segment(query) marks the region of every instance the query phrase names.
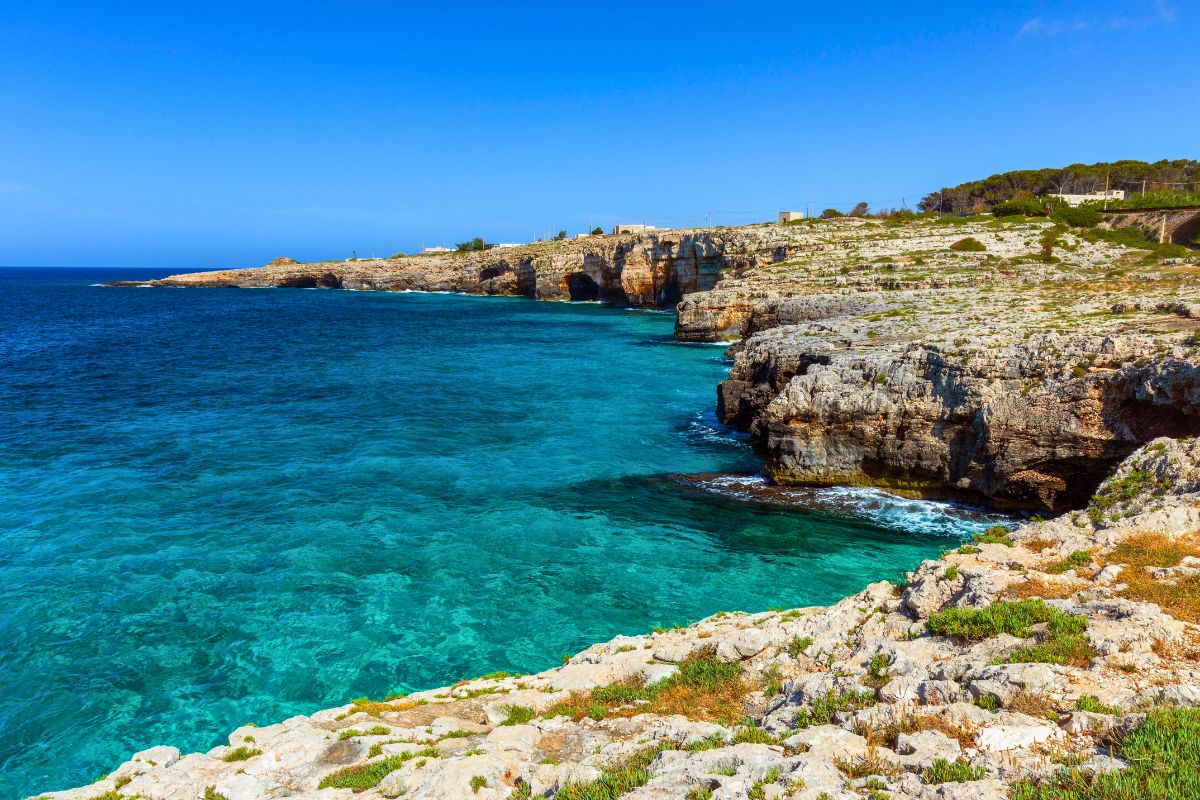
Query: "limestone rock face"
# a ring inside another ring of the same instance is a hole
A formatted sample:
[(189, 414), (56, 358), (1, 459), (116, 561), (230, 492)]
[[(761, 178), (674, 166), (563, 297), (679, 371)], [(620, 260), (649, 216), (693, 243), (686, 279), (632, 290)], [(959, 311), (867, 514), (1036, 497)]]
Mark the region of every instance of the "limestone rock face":
[[(961, 492), (983, 496), (996, 503), (1060, 511), (1083, 504), (1110, 467), (1141, 444), (1160, 435), (1193, 435), (1200, 432), (1200, 370), (1194, 362), (1169, 353), (1147, 364), (1138, 360), (1154, 357), (1153, 343), (1133, 335), (1116, 341), (1109, 337), (1041, 335), (966, 359), (937, 347), (853, 341), (841, 347), (811, 335), (810, 325), (778, 327), (751, 337), (736, 358), (730, 377), (718, 390), (721, 421), (750, 430), (769, 475), (778, 483), (877, 483), (901, 489)], [(1087, 372), (1065, 372), (1064, 364), (1089, 363)]]

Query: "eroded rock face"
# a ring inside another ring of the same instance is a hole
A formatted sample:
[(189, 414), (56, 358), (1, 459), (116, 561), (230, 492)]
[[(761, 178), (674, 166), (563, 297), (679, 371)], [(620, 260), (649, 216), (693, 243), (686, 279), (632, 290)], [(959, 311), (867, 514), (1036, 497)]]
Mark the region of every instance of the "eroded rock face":
[(602, 301), (649, 307), (673, 308), (685, 294), (706, 291), (726, 272), (744, 269), (786, 258), (790, 249), (774, 230), (734, 229), (730, 230), (668, 231), (634, 235), (594, 237), (472, 253), (300, 264), (290, 259), (277, 259), (263, 268), (216, 271), (178, 275), (148, 283), (157, 286), (221, 286), (244, 287), (334, 288), (357, 290), (462, 292), (471, 294), (524, 296), (542, 300)]
[(1111, 466), (1142, 443), (1159, 435), (1192, 435), (1200, 431), (1200, 374), (1194, 361), (1168, 355), (1140, 365), (1137, 360), (1157, 355), (1155, 344), (1134, 336), (1121, 339), (1048, 334), (966, 360), (935, 347), (855, 341), (838, 348), (801, 326), (786, 326), (750, 338), (719, 391), (719, 410), (723, 421), (751, 430), (768, 472), (776, 482), (829, 484), (870, 482), (917, 490), (947, 489), (975, 493), (998, 503), (1057, 510), (1081, 506)]

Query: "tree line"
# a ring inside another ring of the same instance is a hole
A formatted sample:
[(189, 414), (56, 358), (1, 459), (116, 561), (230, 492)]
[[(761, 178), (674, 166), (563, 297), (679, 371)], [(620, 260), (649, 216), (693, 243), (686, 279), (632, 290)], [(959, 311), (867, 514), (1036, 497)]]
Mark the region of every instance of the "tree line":
[(996, 205), (1026, 197), (1054, 194), (1086, 194), (1104, 191), (1105, 187), (1130, 193), (1185, 194), (1200, 192), (1200, 161), (1187, 159), (1150, 162), (1127, 160), (1089, 164), (1074, 164), (1067, 167), (1011, 171), (937, 190), (925, 196), (918, 205), (922, 210), (946, 213), (975, 213), (993, 210)]

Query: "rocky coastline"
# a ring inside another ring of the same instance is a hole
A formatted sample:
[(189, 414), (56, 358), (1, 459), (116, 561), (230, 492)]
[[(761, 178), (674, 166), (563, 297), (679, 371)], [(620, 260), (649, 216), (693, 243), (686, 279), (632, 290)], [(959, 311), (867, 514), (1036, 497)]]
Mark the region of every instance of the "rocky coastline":
[[(258, 800), (265, 798), (626, 798), (630, 800), (777, 798), (812, 800), (1131, 796), (1036, 793), (1076, 787), (1135, 789), (1151, 769), (1173, 797), (1190, 797), (1200, 778), (1195, 736), (1200, 725), (1200, 443), (1162, 438), (1129, 455), (1084, 509), (1010, 530), (997, 527), (913, 571), (904, 587), (878, 582), (832, 606), (716, 615), (688, 627), (617, 638), (566, 658), (562, 666), (528, 677), (498, 673), (403, 697), (367, 699), (263, 727), (244, 725), (230, 734), (227, 745), (187, 756), (166, 745), (138, 753), (94, 785), (42, 796), (56, 800), (135, 798)], [(1160, 729), (1180, 732), (1190, 743), (1149, 766), (1136, 755)]]
[(1200, 796), (1200, 445), (1197, 259), (1163, 259), (1044, 221), (971, 218), (890, 223), (855, 219), (586, 239), (465, 255), (301, 264), (176, 276), (152, 283), (163, 287), (276, 286), (445, 291), (678, 307), (677, 337), (685, 341), (730, 341), (731, 372), (717, 391), (721, 420), (750, 433), (767, 475), (779, 485), (868, 485), (925, 496), (957, 496), (1054, 515), (1012, 528), (994, 527), (912, 571), (904, 586), (878, 582), (830, 607), (721, 613), (685, 628), (614, 638), (537, 675), (490, 675), (402, 697), (366, 699), (264, 727), (242, 726), (210, 752), (183, 755), (171, 746), (143, 751), (94, 785), (41, 796), (58, 800), (262, 800), (278, 798), (680, 799), (919, 800)]

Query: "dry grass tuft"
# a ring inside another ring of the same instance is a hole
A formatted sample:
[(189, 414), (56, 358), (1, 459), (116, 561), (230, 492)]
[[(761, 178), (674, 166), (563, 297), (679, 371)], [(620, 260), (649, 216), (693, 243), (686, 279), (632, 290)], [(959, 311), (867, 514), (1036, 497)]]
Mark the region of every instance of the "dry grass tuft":
[(1192, 535), (1173, 539), (1160, 533), (1141, 533), (1127, 538), (1118, 544), (1108, 555), (1108, 562), (1125, 564), (1134, 567), (1175, 567), (1187, 556), (1200, 557), (1200, 546)]
[(1019, 542), (1019, 545), (1035, 553), (1040, 553), (1056, 544), (1055, 540), (1039, 537)]
[(743, 676), (741, 666), (734, 664), (722, 664), (715, 659), (715, 649), (711, 648), (692, 655), (681, 663), (679, 671), (666, 679), (648, 687), (642, 678), (632, 678), (588, 692), (576, 692), (547, 711), (545, 717), (566, 716), (578, 720), (588, 717), (599, 720), (608, 717), (626, 717), (644, 713), (667, 715), (679, 714), (697, 721), (715, 721), (731, 724), (742, 718), (745, 698), (756, 687)]
[(1058, 599), (1070, 597), (1080, 591), (1082, 587), (1066, 581), (1049, 581), (1040, 577), (1032, 577), (1011, 585), (1005, 589), (1005, 596), (1018, 600), (1031, 598)]
[(1049, 697), (1042, 695), (1035, 695), (1022, 691), (1016, 694), (1003, 704), (1006, 710), (1022, 713), (1035, 717), (1057, 720), (1059, 715), (1059, 711), (1055, 704)]
[(868, 744), (874, 747), (882, 746), (895, 750), (898, 743), (898, 736), (928, 730), (937, 731), (959, 742), (963, 748), (975, 746), (975, 729), (955, 725), (937, 714), (927, 714), (921, 715), (905, 712), (898, 719), (879, 726), (858, 724), (854, 732), (868, 740)]
[(1157, 604), (1163, 611), (1180, 620), (1193, 623), (1200, 623), (1200, 576), (1182, 575), (1165, 580), (1154, 579), (1148, 572), (1148, 568), (1176, 567), (1186, 556), (1200, 556), (1200, 547), (1194, 535), (1173, 539), (1159, 533), (1144, 533), (1130, 537), (1120, 543), (1109, 555), (1108, 561), (1126, 565), (1119, 578), (1127, 587), (1118, 594), (1126, 599)]

